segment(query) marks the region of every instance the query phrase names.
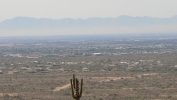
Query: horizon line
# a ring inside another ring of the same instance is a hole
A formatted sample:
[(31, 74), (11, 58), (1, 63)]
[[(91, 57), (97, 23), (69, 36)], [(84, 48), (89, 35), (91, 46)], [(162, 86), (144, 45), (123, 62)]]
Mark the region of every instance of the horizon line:
[(109, 36), (124, 35), (126, 36), (131, 35), (139, 36), (144, 35), (176, 35), (177, 36), (177, 34), (176, 34), (177, 32), (169, 32), (170, 33), (164, 32), (153, 32), (149, 33), (143, 32), (145, 33), (118, 33), (120, 34), (113, 33), (109, 33), (105, 34), (107, 33), (103, 34), (58, 34), (48, 35), (50, 34), (44, 35), (40, 34), (36, 35), (15, 35), (17, 36), (13, 35), (9, 35), (3, 36), (0, 35), (0, 38), (13, 37), (47, 37), (62, 36), (101, 36), (99, 35), (104, 36), (108, 36), (109, 34)]
[(135, 17), (133, 18), (140, 17), (145, 17), (158, 18), (162, 19), (169, 18), (177, 17), (177, 15), (176, 15), (169, 17), (160, 17), (146, 16), (138, 16), (124, 15), (119, 15), (121, 16), (113, 17), (100, 17), (102, 16), (98, 17), (94, 17), (80, 18), (72, 18), (68, 17), (56, 19), (52, 18), (39, 17), (41, 18), (27, 16), (17, 16), (10, 18), (0, 21), (0, 23), (4, 21), (9, 20), (16, 18), (20, 18), (20, 17), (24, 18), (28, 18), (41, 19), (45, 19), (58, 20), (67, 19), (71, 19), (75, 20), (80, 19), (84, 20), (94, 18), (113, 18), (126, 17)]

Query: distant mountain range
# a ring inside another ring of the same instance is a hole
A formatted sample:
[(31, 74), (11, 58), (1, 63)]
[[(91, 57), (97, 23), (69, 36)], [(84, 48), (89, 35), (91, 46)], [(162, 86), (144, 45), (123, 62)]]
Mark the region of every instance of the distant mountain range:
[(157, 25), (177, 25), (177, 16), (176, 16), (169, 18), (163, 18), (145, 17), (139, 17), (123, 16), (119, 16), (121, 17), (113, 18), (103, 18), (95, 17), (97, 18), (79, 19), (73, 19), (67, 18), (56, 20), (45, 18), (35, 19), (37, 18), (23, 17), (17, 17), (0, 22), (0, 29), (34, 29), (57, 28), (69, 28), (73, 27), (77, 28), (84, 27), (105, 27), (109, 26), (110, 27), (115, 26), (113, 27), (122, 26), (140, 26)]

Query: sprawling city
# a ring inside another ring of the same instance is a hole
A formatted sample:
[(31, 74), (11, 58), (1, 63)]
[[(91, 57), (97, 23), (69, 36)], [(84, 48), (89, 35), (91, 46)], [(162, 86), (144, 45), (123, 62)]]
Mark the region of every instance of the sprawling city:
[(72, 96), (70, 80), (74, 73), (80, 83), (83, 77), (82, 97), (81, 95), (82, 100), (132, 100), (157, 99), (162, 100), (173, 99), (177, 99), (177, 78), (177, 35), (173, 34), (140, 34), (117, 35), (113, 34), (111, 35), (77, 35), (47, 36), (43, 36), (25, 37), (21, 36), (17, 37), (0, 37), (0, 99), (9, 100), (71, 100)]

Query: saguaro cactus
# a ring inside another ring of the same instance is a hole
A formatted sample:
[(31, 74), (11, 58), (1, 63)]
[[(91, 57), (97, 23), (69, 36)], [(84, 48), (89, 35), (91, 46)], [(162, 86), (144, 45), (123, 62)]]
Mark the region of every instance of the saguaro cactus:
[(80, 85), (81, 83), (80, 88), (80, 93), (79, 90), (79, 82), (77, 78), (76, 79), (74, 73), (73, 75), (73, 79), (70, 79), (71, 85), (72, 97), (76, 100), (80, 100), (80, 99), (82, 95), (82, 89), (83, 83), (83, 79), (81, 79), (81, 81)]

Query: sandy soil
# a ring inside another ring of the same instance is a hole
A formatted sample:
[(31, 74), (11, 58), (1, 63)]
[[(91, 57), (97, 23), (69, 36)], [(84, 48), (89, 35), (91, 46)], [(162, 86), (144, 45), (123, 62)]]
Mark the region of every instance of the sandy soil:
[(68, 84), (60, 87), (56, 87), (53, 91), (59, 91), (63, 89), (66, 89), (70, 87), (70, 84)]

